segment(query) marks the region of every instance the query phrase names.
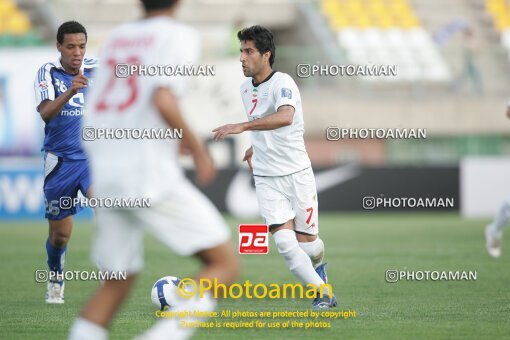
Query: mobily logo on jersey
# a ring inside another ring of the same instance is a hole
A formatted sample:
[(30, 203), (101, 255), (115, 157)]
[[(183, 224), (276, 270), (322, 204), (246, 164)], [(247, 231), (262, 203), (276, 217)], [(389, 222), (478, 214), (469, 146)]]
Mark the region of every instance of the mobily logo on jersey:
[(60, 114), (62, 116), (82, 116), (84, 112), (83, 108), (75, 108), (77, 109), (69, 110), (62, 110)]
[(77, 93), (73, 97), (72, 96), (68, 102), (68, 105), (75, 107), (83, 107), (84, 105), (84, 94), (82, 93)]
[(76, 93), (68, 102), (68, 106), (75, 107), (75, 109), (69, 110), (62, 110), (60, 115), (63, 116), (82, 116), (84, 112), (83, 113), (84, 101), (84, 94), (82, 93)]

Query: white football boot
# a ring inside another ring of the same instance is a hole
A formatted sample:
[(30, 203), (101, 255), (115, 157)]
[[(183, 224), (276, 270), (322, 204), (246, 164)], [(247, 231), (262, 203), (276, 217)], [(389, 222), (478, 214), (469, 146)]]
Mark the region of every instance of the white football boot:
[(51, 304), (63, 304), (64, 302), (64, 294), (65, 282), (63, 281), (59, 282), (57, 281), (53, 281), (49, 280), (47, 284), (46, 299), (46, 303)]
[(487, 225), (485, 229), (486, 248), (488, 253), (491, 257), (497, 258), (501, 257), (502, 232), (497, 233), (493, 233), (491, 230), (491, 225)]

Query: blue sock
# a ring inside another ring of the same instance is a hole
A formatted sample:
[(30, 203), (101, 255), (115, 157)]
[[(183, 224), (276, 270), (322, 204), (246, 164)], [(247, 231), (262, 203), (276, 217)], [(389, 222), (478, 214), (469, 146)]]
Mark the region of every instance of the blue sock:
[(48, 259), (47, 262), (50, 272), (61, 274), (63, 273), (63, 268), (65, 260), (65, 256), (67, 245), (62, 248), (57, 248), (52, 245), (47, 238), (46, 247)]

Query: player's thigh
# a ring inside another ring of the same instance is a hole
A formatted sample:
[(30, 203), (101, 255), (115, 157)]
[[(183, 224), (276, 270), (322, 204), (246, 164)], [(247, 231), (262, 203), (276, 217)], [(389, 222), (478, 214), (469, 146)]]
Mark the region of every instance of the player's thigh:
[(92, 256), (93, 260), (101, 270), (108, 271), (125, 271), (130, 274), (134, 274), (140, 272), (143, 267), (143, 226), (138, 216), (143, 209), (126, 209), (96, 208), (96, 228), (92, 244)]
[(284, 224), (295, 217), (291, 202), (287, 196), (286, 196), (284, 183), (285, 179), (281, 177), (265, 177), (255, 176), (255, 185), (258, 204), (260, 212), (266, 224), (273, 225)]
[(319, 227), (318, 218), (318, 201), (315, 180), (312, 169), (309, 168), (293, 175), (292, 178), (293, 193), (292, 198), (292, 205), (296, 215), (295, 218), (295, 232), (310, 235), (317, 235)]
[(73, 199), (77, 197), (79, 186), (81, 171), (79, 162), (65, 161), (49, 152), (45, 158), (45, 171), (44, 190), (46, 210), (45, 217), (50, 220), (61, 220), (69, 216), (76, 214), (79, 209), (67, 203), (72, 202)]
[(152, 204), (150, 208), (145, 209), (141, 215), (146, 229), (174, 251), (180, 255), (186, 256), (195, 254), (203, 250), (213, 248), (230, 240), (230, 231), (220, 213), (204, 194), (203, 194), (186, 179), (175, 184), (175, 190), (171, 195), (159, 202)]

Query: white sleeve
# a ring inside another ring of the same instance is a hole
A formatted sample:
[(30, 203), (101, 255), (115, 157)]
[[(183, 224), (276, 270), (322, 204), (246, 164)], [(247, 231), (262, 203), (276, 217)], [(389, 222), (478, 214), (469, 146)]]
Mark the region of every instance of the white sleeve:
[[(169, 39), (170, 42), (165, 44), (165, 49), (161, 56), (159, 64), (162, 65), (170, 65), (177, 66), (190, 65), (199, 66), (200, 56), (200, 38), (198, 32), (190, 28), (184, 26), (179, 28), (179, 32), (175, 32), (171, 39)], [(189, 85), (191, 76), (176, 75), (172, 76), (168, 75), (161, 75), (156, 78), (156, 86), (168, 87), (175, 95), (180, 96), (184, 95)]]
[(35, 79), (34, 86), (35, 95), (36, 103), (36, 108), (44, 100), (55, 100), (55, 94), (50, 71), (51, 69), (51, 64), (44, 64), (38, 71)]
[(279, 81), (275, 83), (273, 90), (273, 94), (275, 101), (275, 111), (278, 111), (278, 108), (285, 105), (291, 105), (295, 110), (297, 106), (298, 90), (297, 86), (294, 81), (291, 77), (285, 74)]

